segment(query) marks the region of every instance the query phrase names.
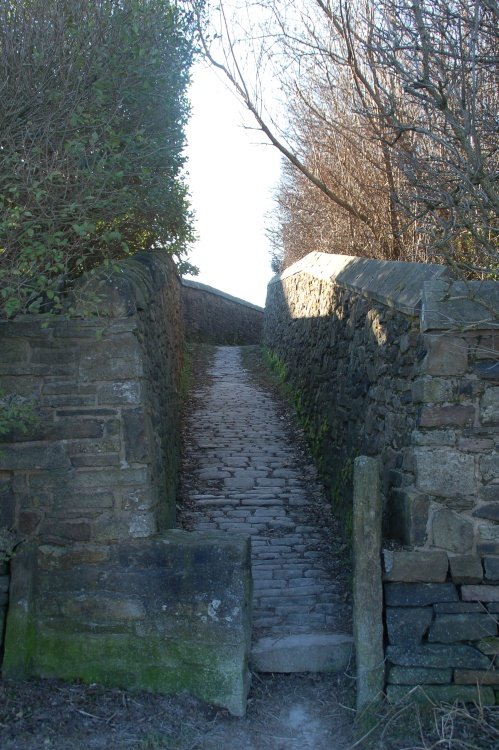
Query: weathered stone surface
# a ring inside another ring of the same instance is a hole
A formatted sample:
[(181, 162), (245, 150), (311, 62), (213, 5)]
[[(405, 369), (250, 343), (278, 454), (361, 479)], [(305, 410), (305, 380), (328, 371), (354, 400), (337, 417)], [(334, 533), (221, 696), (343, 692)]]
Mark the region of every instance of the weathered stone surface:
[(499, 582), (499, 556), (486, 556), (483, 558), (485, 571), (485, 576), (487, 581), (495, 581)]
[(499, 422), (499, 387), (491, 387), (486, 390), (480, 402), (480, 419), (483, 424), (493, 424)]
[(387, 699), (389, 703), (412, 702), (425, 703), (430, 701), (437, 702), (453, 703), (459, 701), (466, 703), (474, 703), (482, 705), (495, 705), (495, 695), (493, 689), (489, 687), (478, 688), (466, 685), (421, 685), (415, 688), (411, 688), (399, 685), (389, 685), (387, 689)]
[(445, 497), (451, 497), (455, 495), (466, 495), (474, 493), (476, 489), (475, 478), (475, 461), (473, 456), (461, 453), (453, 450), (421, 447), (414, 449), (416, 468), (416, 483), (418, 488), (424, 492)]
[(472, 523), (453, 511), (445, 509), (441, 509), (435, 512), (431, 522), (433, 543), (436, 546), (452, 552), (461, 553), (466, 553), (472, 550), (474, 535), (474, 531)]
[(478, 602), (467, 602), (457, 601), (459, 602), (436, 603), (433, 605), (433, 609), (436, 614), (452, 614), (475, 613), (483, 613), (485, 610), (484, 605)]
[(423, 428), (453, 426), (458, 426), (462, 427), (466, 425), (470, 426), (473, 424), (475, 416), (475, 409), (473, 406), (459, 405), (448, 405), (446, 406), (424, 406), (420, 414), (419, 426)]
[(298, 635), (275, 637), (268, 637), (260, 639), (253, 645), (251, 652), (250, 667), (257, 672), (274, 672), (279, 673), (302, 672), (343, 672), (347, 667), (352, 657), (353, 640), (351, 636), (344, 634), (303, 634)]
[(493, 485), (486, 485), (481, 487), (479, 491), (479, 496), (480, 500), (487, 502), (499, 501), (499, 487), (498, 483)]
[(15, 470), (43, 470), (66, 469), (70, 469), (70, 461), (64, 449), (63, 445), (59, 444), (48, 445), (40, 444), (18, 444), (16, 445), (2, 445), (0, 453), (0, 469), (12, 471)]
[(499, 655), (499, 637), (489, 637), (480, 640), (477, 645), (477, 648), (483, 653), (487, 655), (494, 656)]
[(404, 645), (421, 643), (424, 636), (431, 622), (433, 614), (432, 607), (419, 608), (407, 607), (399, 608), (387, 607), (385, 612), (388, 637), (389, 643), (393, 645)]
[(401, 489), (391, 489), (388, 512), (388, 523), (390, 536), (404, 544), (422, 545), (426, 542), (428, 515), (430, 504), (429, 496), (422, 493), (401, 488)]
[[(244, 714), (249, 681), (247, 668), (251, 625), (251, 581), (248, 540), (236, 535), (187, 533), (177, 530), (153, 539), (103, 546), (61, 548), (28, 546), (14, 561), (11, 611), (7, 630), (4, 673), (13, 677), (36, 675), (61, 677), (123, 687), (173, 693), (186, 690), (205, 701), (220, 705), (237, 715)], [(130, 565), (124, 575), (126, 560)]]
[(440, 614), (436, 616), (435, 620), (431, 625), (428, 637), (428, 642), (453, 643), (458, 641), (471, 640), (479, 640), (485, 636), (497, 634), (497, 625), (494, 621), (488, 614), (472, 613), (465, 614)]
[(468, 348), (467, 343), (464, 339), (453, 336), (431, 335), (428, 334), (424, 336), (424, 343), (426, 347), (427, 353), (423, 363), (423, 368), (424, 372), (430, 375), (442, 376), (457, 375), (463, 374), (466, 370), (468, 365)]
[(434, 669), (422, 667), (406, 667), (394, 666), (388, 671), (388, 684), (412, 685), (431, 684), (449, 684), (452, 680), (452, 669)]
[(469, 670), (457, 669), (454, 673), (454, 680), (456, 684), (462, 684), (499, 685), (499, 671), (493, 670)]
[(439, 378), (426, 378), (417, 379), (413, 384), (412, 389), (412, 397), (415, 402), (432, 403), (438, 403), (451, 400), (452, 389), (452, 383), (445, 379)]
[(483, 579), (483, 569), (480, 557), (472, 555), (458, 555), (449, 557), (450, 569), (452, 579), (454, 583), (463, 584), (481, 583)]
[(490, 667), (490, 662), (489, 658), (472, 646), (457, 644), (450, 645), (430, 644), (401, 646), (391, 645), (387, 647), (386, 654), (388, 661), (400, 666), (420, 666), (434, 668), (453, 668), (486, 669)]
[(473, 516), (475, 517), (488, 519), (496, 521), (499, 521), (499, 501), (497, 502), (489, 502), (483, 505), (478, 508), (473, 512)]
[(467, 585), (462, 586), (461, 593), (462, 599), (465, 601), (499, 602), (499, 586), (495, 585)]
[(425, 584), (421, 583), (385, 583), (384, 587), (385, 595), (385, 602), (387, 606), (400, 607), (414, 607), (427, 606), (439, 602), (457, 602), (459, 598), (456, 587), (451, 583), (434, 584), (434, 583)]
[(480, 468), (484, 482), (491, 482), (499, 480), (499, 453), (495, 453), (493, 454), (481, 456), (480, 461)]
[[(435, 330), (451, 332), (470, 329), (474, 327), (481, 329), (494, 328), (496, 324), (496, 316), (494, 312), (499, 308), (499, 292), (497, 282), (493, 280), (487, 281), (457, 281), (441, 278), (433, 278), (424, 282), (424, 290), (422, 304), (422, 330)], [(455, 332), (446, 335), (440, 334), (444, 340), (454, 341)], [(459, 343), (455, 345), (458, 353), (463, 343), (463, 339), (458, 339)]]
[(446, 580), (449, 563), (447, 554), (443, 552), (426, 550), (422, 551), (391, 550), (383, 549), (384, 567), (384, 581), (390, 581), (439, 583)]

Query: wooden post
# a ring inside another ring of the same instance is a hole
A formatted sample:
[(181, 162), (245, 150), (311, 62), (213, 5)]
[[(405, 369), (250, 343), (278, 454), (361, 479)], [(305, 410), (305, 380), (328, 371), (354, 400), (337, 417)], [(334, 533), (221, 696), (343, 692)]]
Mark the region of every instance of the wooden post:
[(354, 602), (354, 637), (356, 657), (357, 685), (357, 698), (356, 703), (358, 712), (381, 698), (384, 685), (384, 660), (382, 612), (383, 606), (381, 559), (381, 497), (378, 459), (360, 455), (354, 462), (353, 532), (354, 570), (353, 594)]

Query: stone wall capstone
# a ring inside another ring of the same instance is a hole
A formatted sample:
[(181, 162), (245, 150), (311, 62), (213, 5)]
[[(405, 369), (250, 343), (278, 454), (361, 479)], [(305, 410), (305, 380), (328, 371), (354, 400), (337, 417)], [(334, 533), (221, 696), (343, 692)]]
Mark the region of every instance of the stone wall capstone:
[[(478, 681), (487, 686), (486, 699), (493, 702), (499, 679), (492, 660), (498, 652), (497, 605), (499, 598), (499, 375), (498, 282), (453, 282), (441, 266), (393, 262), (312, 253), (269, 283), (263, 340), (291, 387), (303, 422), (313, 442), (335, 509), (349, 532), (351, 512), (351, 466), (358, 455), (380, 456), (384, 518), (384, 537), (389, 542), (385, 566), (385, 612), (388, 628), (387, 669), (390, 696), (394, 699), (418, 683), (442, 686), (433, 694), (470, 697)], [(393, 547), (396, 564), (388, 572), (386, 565)], [(395, 591), (405, 592), (406, 599), (392, 598)], [(411, 555), (410, 562), (401, 566), (403, 554)], [(419, 625), (407, 628), (413, 614)]]
[(264, 312), (262, 308), (201, 283), (182, 279), (182, 291), (183, 309), (186, 338), (188, 342), (223, 345), (238, 345), (261, 344), (263, 317)]

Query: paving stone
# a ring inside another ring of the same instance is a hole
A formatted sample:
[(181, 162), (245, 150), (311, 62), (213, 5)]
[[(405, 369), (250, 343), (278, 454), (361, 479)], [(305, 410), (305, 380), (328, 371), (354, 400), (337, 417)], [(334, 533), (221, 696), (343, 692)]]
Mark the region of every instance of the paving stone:
[(261, 672), (287, 673), (294, 672), (343, 672), (348, 666), (352, 651), (352, 639), (349, 635), (331, 634), (307, 634), (303, 635), (294, 635), (282, 638), (262, 638), (254, 644), (251, 654), (250, 663), (252, 669)]
[(197, 408), (188, 418), (188, 437), (186, 444), (185, 494), (194, 507), (185, 513), (192, 528), (205, 530), (220, 529), (230, 533), (242, 533), (251, 536), (254, 587), (253, 618), (258, 634), (285, 636), (311, 635), (315, 629), (334, 635), (340, 616), (344, 619), (349, 607), (343, 603), (344, 595), (330, 575), (323, 550), (323, 531), (309, 515), (310, 497), (320, 498), (326, 507), (314, 467), (304, 465), (302, 454), (289, 442), (273, 398), (253, 383), (241, 365), (239, 348), (221, 348), (216, 349), (208, 380), (195, 388)]

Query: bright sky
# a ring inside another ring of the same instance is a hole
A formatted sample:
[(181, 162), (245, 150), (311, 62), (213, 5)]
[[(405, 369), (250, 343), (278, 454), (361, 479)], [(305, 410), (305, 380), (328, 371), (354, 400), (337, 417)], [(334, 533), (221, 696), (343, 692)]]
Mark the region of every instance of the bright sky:
[(249, 114), (213, 70), (200, 64), (195, 68), (190, 95), (192, 106), (191, 120), (187, 130), (189, 183), (193, 207), (195, 211), (198, 240), (188, 259), (201, 270), (196, 280), (261, 306), (265, 303), (266, 287), (272, 275), (270, 264), (270, 245), (265, 233), (266, 215), (273, 207), (272, 193), (277, 185), (280, 169), (280, 158), (273, 146), (264, 144), (259, 133), (243, 126), (255, 127)]

